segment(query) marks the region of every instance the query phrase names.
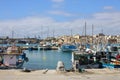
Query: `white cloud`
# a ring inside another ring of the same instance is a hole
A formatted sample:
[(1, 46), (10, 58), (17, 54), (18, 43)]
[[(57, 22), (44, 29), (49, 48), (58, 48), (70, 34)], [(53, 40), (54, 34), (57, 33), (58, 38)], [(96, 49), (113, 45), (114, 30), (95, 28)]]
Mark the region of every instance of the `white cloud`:
[[(94, 32), (95, 34), (101, 32), (101, 29), (103, 29), (105, 34), (119, 34), (120, 36), (120, 12), (104, 12), (102, 13), (97, 13), (93, 14), (91, 18), (81, 19), (77, 19), (70, 21), (62, 22), (58, 22), (54, 19), (50, 17), (44, 17), (36, 16), (28, 17), (16, 20), (0, 21), (0, 34), (3, 35), (7, 35), (11, 36), (11, 31), (14, 30), (15, 32), (15, 37), (31, 36), (40, 35), (44, 36), (45, 37), (46, 37), (48, 33), (50, 37), (51, 35), (52, 37), (52, 31), (55, 30), (55, 34), (56, 36), (60, 35), (64, 35), (66, 34), (70, 35), (70, 31), (71, 29), (73, 30), (73, 34), (82, 34), (84, 25), (86, 20), (87, 24), (87, 34), (91, 34), (91, 27), (93, 23), (94, 25)], [(49, 34), (48, 31), (48, 27), (49, 29)], [(67, 15), (69, 14), (65, 14), (63, 15)]]
[(64, 7), (64, 0), (52, 0), (53, 4), (52, 5), (53, 8), (59, 9)]
[(119, 24), (120, 20), (120, 12), (105, 12), (101, 13), (98, 13), (94, 14), (92, 19), (88, 21), (91, 23), (95, 24), (97, 28), (97, 31), (100, 31), (100, 28), (104, 28), (103, 29), (106, 34), (119, 34), (120, 36), (120, 31), (119, 33), (120, 29), (120, 22)]
[(0, 21), (0, 28), (1, 26), (0, 30), (1, 32), (0, 33), (5, 33), (3, 34), (11, 36), (11, 31), (14, 30), (17, 35), (18, 33), (18, 36), (22, 36), (23, 37), (25, 35), (33, 35), (31, 34), (35, 35), (35, 33), (38, 34), (40, 34), (41, 26), (47, 26), (52, 25), (53, 21), (54, 23), (53, 19), (52, 19), (48, 17), (28, 17), (24, 18), (17, 20), (2, 21)]
[(66, 16), (75, 16), (73, 14), (62, 11), (49, 11), (48, 13), (55, 15), (59, 15)]
[(64, 0), (51, 0), (54, 2), (59, 3), (64, 2)]
[(60, 9), (64, 7), (64, 0), (50, 0), (53, 2), (52, 6), (53, 8)]
[(105, 6), (104, 9), (107, 10), (112, 10), (113, 8), (113, 6)]
[(103, 12), (101, 13), (97, 13), (93, 15), (96, 19), (119, 19), (120, 17), (120, 12)]

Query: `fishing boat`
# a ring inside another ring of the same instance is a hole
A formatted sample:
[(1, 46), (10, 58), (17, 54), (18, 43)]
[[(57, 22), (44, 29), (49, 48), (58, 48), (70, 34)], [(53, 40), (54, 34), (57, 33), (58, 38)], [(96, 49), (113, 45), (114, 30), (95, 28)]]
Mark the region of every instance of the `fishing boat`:
[(40, 50), (52, 50), (52, 47), (49, 45), (42, 45), (41, 47), (40, 45)]
[(25, 53), (21, 51), (23, 50), (19, 49), (21, 48), (16, 46), (10, 46), (12, 47), (8, 47), (7, 50), (2, 53), (0, 53), (0, 69), (17, 69), (22, 68), (23, 65), (25, 61), (28, 61), (28, 58), (27, 58)]
[(60, 49), (64, 52), (70, 52), (78, 50), (77, 49), (77, 47), (75, 45), (71, 44), (63, 44), (63, 46), (62, 44)]
[(110, 46), (108, 51), (106, 52), (104, 52), (104, 57), (101, 58), (101, 66), (104, 68), (120, 68), (120, 54), (117, 47), (113, 46), (115, 47), (111, 46)]
[(102, 66), (102, 68), (120, 68), (120, 61), (115, 59), (111, 59), (111, 60), (105, 58), (101, 60)]
[(3, 48), (0, 48), (0, 53), (4, 52), (3, 51)]
[(71, 61), (72, 59), (72, 64), (73, 68), (75, 71), (79, 71), (81, 69), (88, 69), (95, 68), (99, 68), (99, 65), (97, 61), (96, 56), (95, 54), (91, 52), (81, 51), (75, 51), (73, 52), (72, 53), (72, 57)]

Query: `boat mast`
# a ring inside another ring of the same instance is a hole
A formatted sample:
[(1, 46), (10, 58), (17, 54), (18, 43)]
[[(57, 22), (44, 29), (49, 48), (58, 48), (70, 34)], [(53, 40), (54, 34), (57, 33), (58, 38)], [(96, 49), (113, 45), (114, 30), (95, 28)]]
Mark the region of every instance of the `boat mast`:
[(85, 23), (85, 38), (86, 36), (86, 21)]
[(14, 30), (12, 30), (12, 38), (14, 38)]
[(87, 43), (87, 39), (86, 32), (86, 21), (85, 23), (85, 45)]
[(53, 28), (53, 39), (55, 37), (54, 32), (55, 34), (55, 30)]
[(92, 23), (92, 45), (93, 43), (93, 35), (94, 29), (94, 25)]
[(41, 39), (43, 39), (43, 26), (41, 26)]
[(49, 27), (48, 25), (48, 29), (47, 32), (48, 30), (47, 35), (47, 39), (49, 36)]
[(71, 30), (71, 38), (73, 36), (72, 29)]

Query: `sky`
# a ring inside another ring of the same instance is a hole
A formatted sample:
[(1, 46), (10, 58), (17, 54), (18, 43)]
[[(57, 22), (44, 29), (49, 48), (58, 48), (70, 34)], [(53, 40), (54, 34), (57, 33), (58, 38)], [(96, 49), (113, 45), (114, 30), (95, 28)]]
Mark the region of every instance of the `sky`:
[(102, 32), (107, 35), (120, 35), (120, 4), (119, 6), (120, 0), (0, 0), (0, 36), (7, 36), (12, 37), (12, 32), (14, 32), (14, 37), (35, 37), (40, 36), (41, 38), (44, 37), (49, 37), (65, 35), (71, 35), (71, 32), (73, 35), (77, 34), (84, 35), (85, 33), (84, 29), (85, 23), (86, 21), (86, 27), (87, 31), (86, 33), (87, 35), (91, 35), (92, 33), (92, 24), (94, 27), (94, 31), (93, 29), (94, 34), (97, 34)]

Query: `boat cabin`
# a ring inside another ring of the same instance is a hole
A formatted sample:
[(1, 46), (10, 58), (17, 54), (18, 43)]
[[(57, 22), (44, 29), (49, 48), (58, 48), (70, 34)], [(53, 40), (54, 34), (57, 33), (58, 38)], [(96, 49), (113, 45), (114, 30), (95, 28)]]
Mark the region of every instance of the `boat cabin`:
[(0, 68), (19, 68), (23, 65), (24, 61), (23, 57), (22, 56), (26, 57), (25, 56), (25, 53), (23, 54), (21, 49), (19, 47), (15, 46), (10, 46), (12, 47), (8, 47), (7, 50), (2, 53), (0, 53)]
[(89, 53), (78, 51), (74, 52), (72, 52), (72, 61), (73, 69), (76, 71), (80, 70), (78, 69), (87, 68), (91, 68), (88, 66), (87, 65), (95, 63), (96, 59), (95, 61), (95, 57), (93, 53)]

